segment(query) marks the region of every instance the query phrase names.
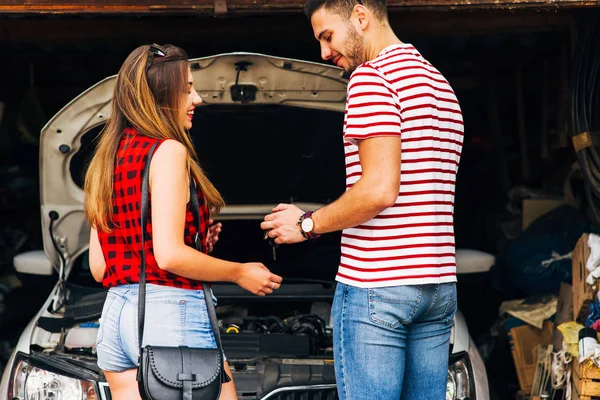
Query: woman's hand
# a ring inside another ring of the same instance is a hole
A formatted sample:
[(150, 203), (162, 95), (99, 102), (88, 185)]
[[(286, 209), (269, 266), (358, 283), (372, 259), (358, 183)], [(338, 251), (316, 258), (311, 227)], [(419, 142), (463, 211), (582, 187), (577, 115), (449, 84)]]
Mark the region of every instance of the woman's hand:
[(212, 252), (214, 248), (214, 246), (219, 239), (219, 235), (222, 230), (222, 225), (220, 222), (216, 224), (213, 225), (214, 221), (215, 220), (211, 219), (209, 221), (209, 227), (207, 235), (207, 249), (208, 253)]
[(241, 264), (239, 275), (235, 282), (238, 285), (256, 295), (260, 296), (264, 296), (268, 294), (272, 294), (274, 290), (278, 289), (281, 285), (282, 277), (272, 273), (261, 263), (256, 263), (254, 262)]

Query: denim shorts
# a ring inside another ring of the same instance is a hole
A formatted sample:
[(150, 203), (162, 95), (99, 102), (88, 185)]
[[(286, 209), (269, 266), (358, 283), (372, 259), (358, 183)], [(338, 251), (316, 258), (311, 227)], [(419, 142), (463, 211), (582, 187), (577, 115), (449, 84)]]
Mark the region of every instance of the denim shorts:
[[(146, 304), (143, 346), (149, 344), (157, 346), (184, 346), (199, 348), (217, 348), (207, 309), (203, 290), (191, 290), (151, 284), (146, 284)], [(138, 334), (138, 284), (126, 284), (110, 288), (103, 309), (96, 342), (98, 365), (103, 371), (120, 372), (137, 367), (139, 353)]]

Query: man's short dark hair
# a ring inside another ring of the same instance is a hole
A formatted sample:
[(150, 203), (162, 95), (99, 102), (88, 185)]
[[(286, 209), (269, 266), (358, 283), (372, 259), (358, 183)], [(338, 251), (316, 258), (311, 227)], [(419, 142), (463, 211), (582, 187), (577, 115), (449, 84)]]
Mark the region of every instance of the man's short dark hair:
[(345, 18), (349, 18), (354, 8), (357, 4), (361, 4), (373, 12), (376, 18), (383, 20), (387, 20), (387, 11), (386, 0), (307, 0), (304, 6), (304, 10), (307, 17), (310, 19), (314, 13), (322, 7), (328, 10), (338, 14)]

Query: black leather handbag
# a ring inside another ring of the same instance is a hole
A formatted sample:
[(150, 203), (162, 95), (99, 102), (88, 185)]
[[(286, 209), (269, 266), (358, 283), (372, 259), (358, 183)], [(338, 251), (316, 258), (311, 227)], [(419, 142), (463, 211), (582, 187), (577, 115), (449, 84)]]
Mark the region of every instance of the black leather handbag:
[[(217, 400), (220, 394), (222, 383), (230, 381), (229, 377), (224, 370), (224, 364), (221, 341), (217, 323), (215, 308), (212, 299), (212, 294), (207, 283), (203, 283), (203, 289), (217, 348), (168, 347), (147, 345), (142, 348), (145, 314), (146, 282), (146, 262), (145, 251), (142, 251), (141, 260), (138, 307), (138, 322), (140, 355), (137, 378), (141, 397), (145, 400)], [(146, 223), (148, 211), (149, 189), (149, 168), (151, 159), (157, 144), (150, 149), (144, 170), (142, 181), (141, 227), (142, 231), (142, 249), (144, 249)], [(196, 219), (200, 225), (197, 194), (194, 183), (190, 183), (190, 197)], [(202, 252), (201, 242), (197, 234), (196, 243), (196, 248)]]

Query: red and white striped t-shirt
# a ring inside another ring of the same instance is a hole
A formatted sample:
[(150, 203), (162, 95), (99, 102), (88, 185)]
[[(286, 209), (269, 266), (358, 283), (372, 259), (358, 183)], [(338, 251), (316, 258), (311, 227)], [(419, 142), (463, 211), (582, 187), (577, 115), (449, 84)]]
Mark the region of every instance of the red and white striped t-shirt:
[(386, 48), (374, 59), (359, 66), (349, 79), (344, 130), (347, 190), (362, 177), (357, 140), (386, 136), (397, 136), (401, 138), (401, 175), (400, 190), (396, 203), (368, 222), (343, 231), (341, 245), (341, 261), (336, 280), (350, 285), (369, 288), (391, 286), (456, 282), (455, 243), (453, 225), (455, 183), (462, 146), (464, 128), (461, 111), (456, 96), (446, 79), (410, 44), (396, 44)]

